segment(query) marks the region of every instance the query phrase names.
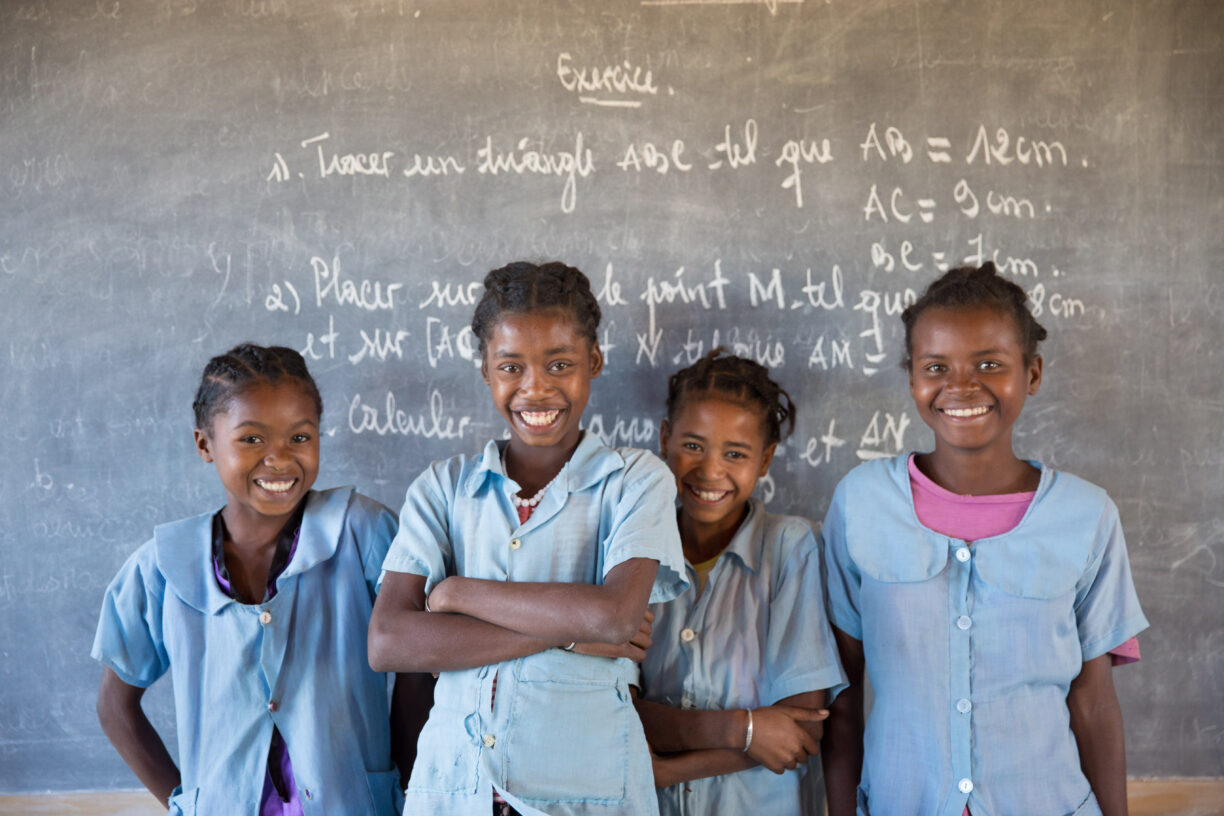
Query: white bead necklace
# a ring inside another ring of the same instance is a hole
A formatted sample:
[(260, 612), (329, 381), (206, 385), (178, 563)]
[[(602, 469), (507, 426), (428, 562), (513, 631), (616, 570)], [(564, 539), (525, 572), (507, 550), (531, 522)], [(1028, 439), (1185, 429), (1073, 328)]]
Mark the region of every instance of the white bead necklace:
[[(555, 481), (560, 474), (560, 470), (558, 473), (532, 497), (527, 499), (522, 498), (516, 494), (511, 495), (514, 505), (519, 508), (533, 508), (540, 502), (542, 498)], [(503, 471), (508, 479), (508, 473), (506, 465), (506, 453), (507, 447), (502, 449), (501, 456), (501, 463), (503, 467)]]

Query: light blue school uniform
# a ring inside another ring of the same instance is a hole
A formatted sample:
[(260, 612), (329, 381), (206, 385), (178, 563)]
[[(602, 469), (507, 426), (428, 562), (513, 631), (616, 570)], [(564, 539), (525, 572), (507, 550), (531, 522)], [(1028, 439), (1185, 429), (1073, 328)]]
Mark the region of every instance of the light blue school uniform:
[[(840, 687), (846, 682), (825, 610), (820, 550), (809, 523), (799, 517), (769, 514), (759, 500), (751, 499), (748, 515), (710, 572), (704, 591), (696, 597), (696, 572), (687, 564), (692, 588), (671, 603), (654, 606), (653, 643), (641, 667), (643, 698), (678, 708), (728, 710), (771, 705), (796, 694)], [(658, 790), (660, 813), (664, 816), (715, 814), (799, 814), (802, 777), (810, 771), (806, 764), (778, 776), (764, 767), (694, 781)]]
[(835, 626), (862, 642), (875, 698), (866, 729), (864, 766), (858, 796), (860, 814), (928, 814), (960, 816), (967, 802), (974, 816), (1087, 815), (1102, 812), (1082, 771), (1065, 698), (1084, 661), (1101, 656), (1147, 627), (1134, 588), (1117, 509), (1103, 490), (1077, 477), (1043, 467), (1035, 496), (1018, 526), (1002, 535), (967, 543), (924, 528), (915, 515), (906, 455), (862, 464), (845, 477), (836, 490), (822, 531), (829, 574), (830, 613)]
[[(489, 816), (494, 786), (519, 812), (590, 816), (656, 814), (657, 808), (649, 751), (628, 690), (636, 678), (636, 666), (627, 659), (611, 660), (551, 649), (531, 656), (484, 667), (442, 673), (436, 685), (434, 706), (418, 742), (418, 755), (406, 795), (405, 815)], [(587, 432), (526, 523), (520, 525), (511, 497), (521, 488), (504, 474), (498, 444), (490, 442), (479, 457), (459, 456), (432, 464), (408, 489), (398, 532), (384, 565), (385, 570), (425, 576), (427, 593), (447, 576), (457, 575), (498, 581), (602, 583), (610, 570), (631, 558), (645, 558), (660, 562), (650, 600), (666, 602), (687, 588), (674, 512), (675, 487), (672, 475), (658, 458), (642, 450), (606, 448)]]
[(211, 513), (156, 527), (154, 536), (128, 559), (106, 591), (92, 654), (128, 684), (146, 688), (172, 668), (182, 785), (170, 799), (170, 814), (258, 814), (274, 726), (278, 728), (288, 748), (304, 815), (391, 816), (402, 800), (390, 753), (387, 675), (371, 671), (365, 647), (380, 566), (396, 529), (395, 517), (386, 508), (346, 487), (308, 494), (295, 554), (278, 580), (276, 596), (259, 604), (236, 603), (219, 588), (214, 574)]

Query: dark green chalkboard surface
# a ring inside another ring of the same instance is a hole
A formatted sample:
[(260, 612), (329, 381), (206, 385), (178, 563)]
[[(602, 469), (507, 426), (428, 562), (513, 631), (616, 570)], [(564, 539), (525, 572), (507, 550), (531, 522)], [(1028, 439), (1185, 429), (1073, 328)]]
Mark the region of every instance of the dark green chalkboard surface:
[[(215, 474), (192, 454), (190, 400), (205, 359), (240, 341), (289, 344), (307, 353), (326, 399), (321, 486), (350, 483), (396, 508), (410, 479), (432, 459), (476, 449), (503, 429), (479, 381), (467, 324), (483, 273), (512, 259), (563, 259), (588, 271), (604, 305), (607, 370), (594, 389), (586, 425), (612, 443), (655, 447), (666, 374), (720, 342), (769, 364), (801, 406), (799, 425), (761, 489), (779, 510), (821, 518), (836, 480), (862, 459), (930, 445), (900, 372), (899, 308), (945, 267), (991, 259), (1026, 289), (1047, 328), (1045, 385), (1017, 426), (1020, 451), (1104, 485), (1120, 506), (1140, 595), (1152, 623), (1139, 664), (1114, 672), (1126, 712), (1130, 772), (1147, 776), (1224, 775), (1224, 58), (1224, 7), (1217, 2), (688, 0), (505, 3), (428, 0), (9, 0), (0, 14), (0, 792), (131, 787), (136, 783), (102, 736), (93, 711), (99, 669), (88, 655), (104, 585), (157, 523), (215, 508), (223, 499)], [(148, 697), (155, 720), (174, 743), (170, 696), (164, 681)]]

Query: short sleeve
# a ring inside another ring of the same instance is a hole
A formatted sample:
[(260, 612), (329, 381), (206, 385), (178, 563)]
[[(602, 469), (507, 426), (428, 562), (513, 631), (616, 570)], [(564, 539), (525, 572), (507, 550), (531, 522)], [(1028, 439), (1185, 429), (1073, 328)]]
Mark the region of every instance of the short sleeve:
[(610, 511), (612, 521), (603, 543), (603, 578), (616, 566), (636, 557), (656, 560), (659, 565), (650, 598), (651, 603), (664, 602), (675, 598), (689, 586), (686, 574), (677, 524), (675, 507), (676, 491), (674, 478), (664, 463), (652, 454), (636, 450), (628, 459), (620, 493)]
[(1096, 536), (1098, 557), (1077, 583), (1075, 605), (1079, 637), (1084, 661), (1106, 654), (1148, 627), (1148, 622), (1142, 611), (1135, 591), (1124, 537), (1116, 507), (1108, 501), (1099, 521)]
[(381, 504), (367, 497), (354, 493), (346, 522), (359, 552), (364, 576), (371, 599), (375, 597), (381, 578), (382, 567), (398, 527), (395, 515)]
[(849, 553), (846, 535), (845, 500), (845, 480), (836, 490), (821, 530), (821, 544), (827, 569), (827, 588), (829, 616), (832, 624), (855, 639), (862, 640), (862, 626), (860, 604), (861, 573)]
[(93, 658), (113, 670), (118, 677), (129, 685), (146, 688), (167, 672), (170, 664), (163, 637), (162, 613), (166, 583), (156, 567), (153, 541), (149, 541), (128, 559), (107, 588), (103, 601), (91, 654)]
[(784, 534), (797, 539), (789, 548), (775, 580), (769, 615), (769, 626), (764, 656), (769, 678), (768, 695), (763, 695), (762, 702), (769, 705), (796, 694), (832, 688), (831, 698), (843, 687), (846, 679), (825, 610), (820, 550), (809, 526), (796, 520)]
[(399, 517), (399, 525), (383, 563), (379, 583), (387, 571), (416, 574), (426, 577), (425, 595), (454, 571), (454, 558), (448, 519), (449, 502), (446, 497), (452, 494), (453, 490), (445, 490), (441, 476), (447, 466), (447, 462), (435, 462), (409, 486)]

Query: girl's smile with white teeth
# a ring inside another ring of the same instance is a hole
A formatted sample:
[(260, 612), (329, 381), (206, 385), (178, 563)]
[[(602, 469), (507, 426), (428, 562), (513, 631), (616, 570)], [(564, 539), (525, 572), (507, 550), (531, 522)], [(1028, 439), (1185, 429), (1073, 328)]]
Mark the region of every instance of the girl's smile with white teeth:
[(701, 501), (709, 503), (716, 503), (726, 497), (732, 491), (728, 490), (705, 490), (692, 485), (686, 484), (688, 491)]
[(544, 411), (520, 411), (519, 415), (525, 424), (534, 427), (546, 427), (552, 424), (562, 412), (558, 409)]
[(991, 410), (991, 406), (978, 406), (969, 408), (946, 408), (938, 409), (943, 413), (954, 418), (970, 418), (980, 416), (987, 413)]
[(693, 487), (692, 484), (685, 484), (689, 492), (702, 501), (712, 504), (716, 504), (726, 497), (732, 491), (705, 491), (698, 487)]
[(286, 493), (292, 489), (298, 480), (294, 479), (285, 479), (273, 480), (256, 478), (255, 482), (258, 486), (272, 493)]

